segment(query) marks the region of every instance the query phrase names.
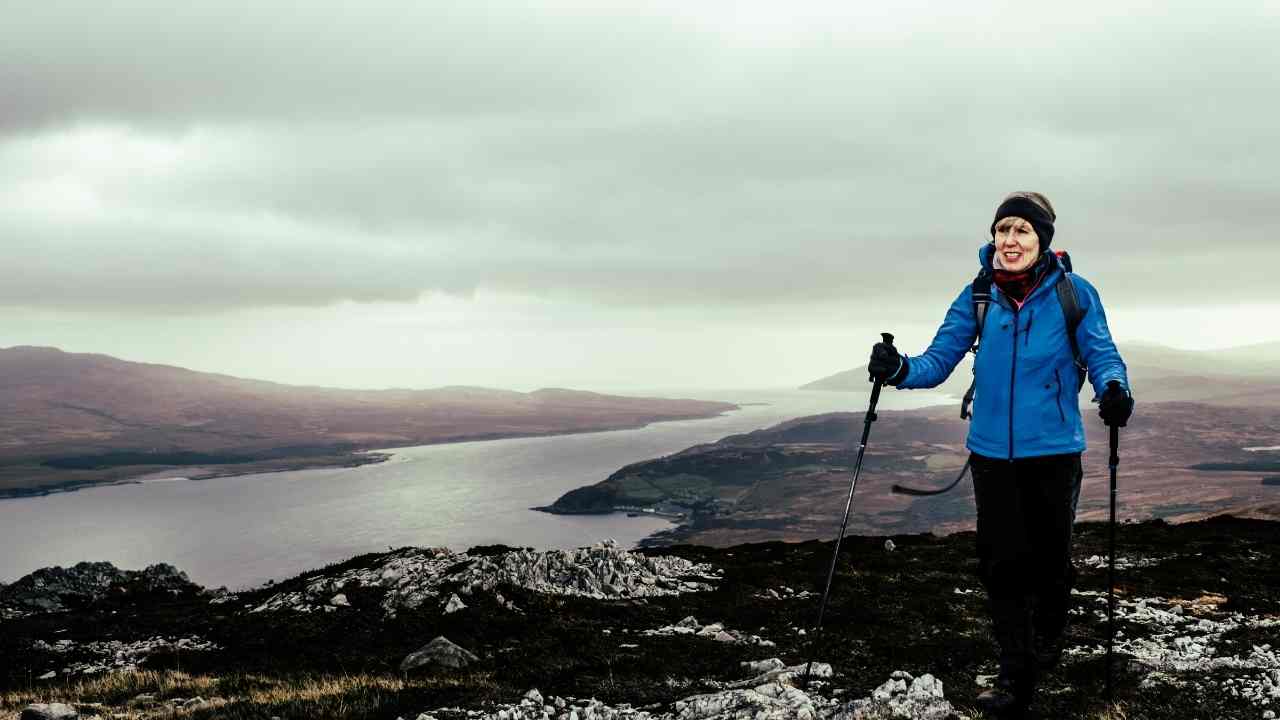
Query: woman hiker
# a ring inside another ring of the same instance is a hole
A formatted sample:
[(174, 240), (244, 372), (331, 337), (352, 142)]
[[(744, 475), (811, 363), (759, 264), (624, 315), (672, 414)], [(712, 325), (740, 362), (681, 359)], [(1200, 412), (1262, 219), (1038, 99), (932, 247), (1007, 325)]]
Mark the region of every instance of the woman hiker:
[[(915, 357), (902, 356), (888, 343), (875, 344), (869, 366), (871, 375), (901, 389), (935, 387), (944, 381), (975, 342), (979, 343), (976, 353), (974, 411), (967, 439), (977, 507), (977, 550), (981, 578), (987, 590), (995, 638), (999, 646), (999, 671), (995, 684), (977, 697), (984, 710), (1001, 716), (1021, 714), (1030, 703), (1038, 674), (1058, 664), (1074, 572), (1070, 557), (1072, 529), (1082, 476), (1081, 454), (1087, 446), (1078, 401), (1084, 364), (1104, 424), (1124, 426), (1134, 408), (1126, 368), (1113, 342), (1098, 293), (1088, 281), (1068, 271), (1059, 255), (1049, 251), (1056, 215), (1048, 199), (1036, 192), (1018, 192), (1008, 195), (997, 208), (991, 228), (992, 241), (978, 251), (983, 273), (955, 299), (927, 351)], [(991, 287), (980, 339), (974, 287)], [(1076, 311), (1070, 313), (1056, 286), (1064, 276), (1073, 284)], [(1074, 333), (1080, 361), (1068, 337), (1068, 313), (1079, 322)]]

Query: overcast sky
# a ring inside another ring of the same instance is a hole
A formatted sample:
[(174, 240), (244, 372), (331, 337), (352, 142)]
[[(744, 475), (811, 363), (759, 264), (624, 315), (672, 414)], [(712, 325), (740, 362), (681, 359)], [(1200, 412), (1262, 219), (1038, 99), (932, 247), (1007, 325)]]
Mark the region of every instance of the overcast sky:
[(893, 331), (909, 355), (925, 348), (949, 304), (971, 278), (996, 205), (1012, 189), (1044, 191), (1059, 210), (1055, 241), (1101, 291), (1116, 338), (1204, 349), (1280, 339), (1280, 72), (1280, 3), (1059, 4), (895, 2), (511, 2), (105, 3), (40, 1), (6, 13), (0, 33), (0, 347), (31, 343), (286, 382), (357, 387), (481, 385), (527, 390), (549, 385), (592, 389), (792, 386), (862, 363), (881, 330)]

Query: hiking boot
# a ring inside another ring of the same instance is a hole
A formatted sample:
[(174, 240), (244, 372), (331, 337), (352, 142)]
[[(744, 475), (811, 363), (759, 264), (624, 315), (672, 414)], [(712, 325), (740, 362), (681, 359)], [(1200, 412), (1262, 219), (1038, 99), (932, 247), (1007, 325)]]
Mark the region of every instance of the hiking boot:
[(976, 702), (983, 712), (1002, 719), (1023, 717), (1030, 700), (1030, 689), (1026, 683), (1018, 684), (1010, 676), (1002, 672), (996, 679), (992, 687), (977, 695)]
[(1037, 667), (1041, 671), (1053, 670), (1059, 663), (1064, 650), (1062, 640), (1059, 636), (1051, 639), (1036, 636), (1034, 653)]

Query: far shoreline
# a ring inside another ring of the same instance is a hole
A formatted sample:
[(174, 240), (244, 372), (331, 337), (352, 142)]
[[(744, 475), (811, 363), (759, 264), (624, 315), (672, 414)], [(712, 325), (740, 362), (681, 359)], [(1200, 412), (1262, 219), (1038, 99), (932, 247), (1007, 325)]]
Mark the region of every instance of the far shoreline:
[[(736, 407), (707, 415), (672, 417), (631, 424), (589, 429), (567, 429), (542, 432), (485, 433), (443, 438), (426, 442), (353, 450), (331, 461), (311, 464), (298, 462), (306, 456), (280, 460), (289, 464), (280, 466), (253, 466), (252, 462), (238, 466), (221, 466), (205, 464), (191, 466), (173, 465), (141, 470), (127, 477), (107, 480), (76, 480), (35, 488), (12, 488), (0, 489), (0, 501), (26, 499), (74, 492), (92, 488), (140, 484), (169, 479), (195, 482), (223, 478), (308, 470), (351, 468), (386, 462), (395, 456), (395, 451), (411, 448), (478, 442), (591, 434), (639, 429), (656, 423), (705, 420), (741, 410), (742, 403), (728, 403)], [(212, 472), (182, 474), (192, 468), (213, 468)]]

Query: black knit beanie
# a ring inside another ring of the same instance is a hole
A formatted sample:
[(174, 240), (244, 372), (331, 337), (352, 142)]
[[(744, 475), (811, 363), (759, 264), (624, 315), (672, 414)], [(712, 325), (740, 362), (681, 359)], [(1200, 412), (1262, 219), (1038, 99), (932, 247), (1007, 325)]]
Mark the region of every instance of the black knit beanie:
[(1007, 196), (997, 209), (990, 230), (993, 240), (997, 223), (1004, 218), (1014, 216), (1028, 220), (1038, 235), (1041, 253), (1045, 252), (1051, 243), (1054, 232), (1054, 223), (1056, 216), (1052, 209), (1034, 199), (1031, 193), (1015, 193)]

